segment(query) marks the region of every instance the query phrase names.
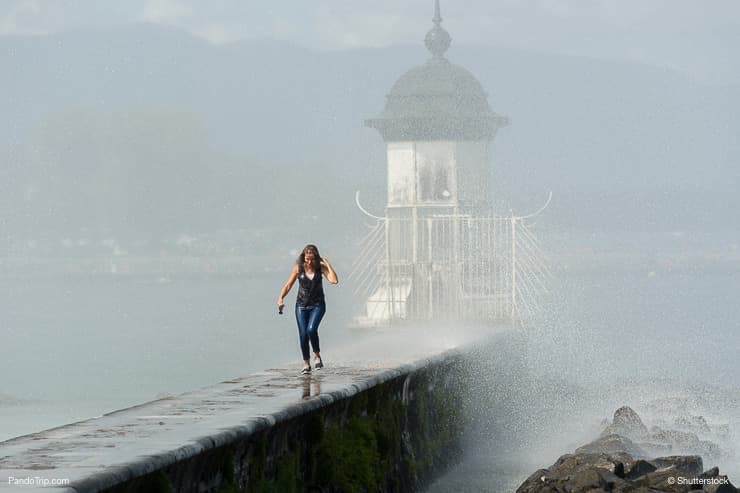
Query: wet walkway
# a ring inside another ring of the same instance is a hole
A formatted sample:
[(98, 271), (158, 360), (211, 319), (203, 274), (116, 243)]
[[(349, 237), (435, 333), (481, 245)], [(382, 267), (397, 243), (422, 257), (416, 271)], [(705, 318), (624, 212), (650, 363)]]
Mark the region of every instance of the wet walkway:
[[(433, 360), (481, 336), (452, 337), (446, 330), (436, 336), (432, 331), (407, 333), (399, 332), (378, 333), (336, 353), (357, 355), (358, 360), (326, 362), (328, 366), (307, 376), (299, 375), (300, 365), (270, 369), (183, 394), (146, 403), (80, 422), (0, 442), (0, 491), (34, 492), (39, 491), (76, 492), (72, 487), (51, 486), (53, 480), (66, 480), (84, 490), (110, 487), (122, 479), (146, 474), (178, 461), (273, 425), (278, 421), (298, 415), (352, 395), (411, 370), (428, 364)], [(23, 477), (26, 484), (15, 482)]]

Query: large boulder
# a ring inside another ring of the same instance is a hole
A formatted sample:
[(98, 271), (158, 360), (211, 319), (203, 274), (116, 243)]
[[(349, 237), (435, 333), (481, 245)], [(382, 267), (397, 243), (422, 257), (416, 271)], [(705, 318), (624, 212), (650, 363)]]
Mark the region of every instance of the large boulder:
[(697, 456), (670, 456), (646, 460), (636, 459), (621, 453), (616, 455), (604, 454), (569, 454), (562, 456), (548, 469), (540, 469), (524, 481), (516, 491), (520, 493), (592, 493), (601, 492), (624, 493), (631, 492), (660, 493), (686, 493), (695, 491), (717, 493), (740, 493), (729, 481), (726, 476), (720, 476), (716, 467), (702, 473), (702, 459)]
[(516, 493), (554, 493), (558, 491), (556, 488), (549, 484), (548, 485), (549, 478), (554, 477), (545, 469), (539, 469), (533, 473), (520, 485), (516, 491)]
[(658, 468), (651, 463), (645, 460), (641, 459), (636, 459), (638, 460), (626, 461), (624, 465), (625, 479), (635, 479), (639, 477), (654, 471)]
[(588, 469), (601, 469), (606, 470), (620, 477), (624, 477), (624, 463), (633, 459), (628, 454), (620, 453), (613, 454), (601, 453), (577, 453), (573, 454), (567, 454), (560, 457), (550, 468), (551, 471), (561, 476), (567, 476)]
[[(576, 449), (574, 453), (561, 456), (550, 468), (537, 470), (517, 489), (517, 493), (584, 493), (588, 492), (637, 493), (687, 493), (697, 491), (716, 493), (740, 493), (716, 467), (702, 473), (703, 461), (699, 454), (709, 458), (719, 451), (715, 444), (700, 439), (694, 431), (703, 432), (706, 424), (702, 416), (676, 422), (686, 431), (653, 427), (649, 431), (638, 415), (631, 408), (624, 406), (615, 412), (613, 421), (596, 440)], [(676, 455), (676, 451), (688, 452), (692, 455)]]
[(638, 440), (648, 433), (648, 429), (642, 421), (639, 415), (633, 409), (628, 406), (623, 406), (616, 410), (613, 417), (612, 423), (604, 430), (603, 435), (616, 434), (624, 436), (634, 440)]
[(718, 476), (717, 480), (718, 479), (723, 480), (718, 482), (709, 484), (704, 486), (704, 490), (708, 493), (736, 493), (739, 491), (729, 480), (726, 476)]
[(567, 478), (562, 484), (564, 491), (576, 493), (586, 493), (596, 491), (613, 491), (616, 489), (625, 489), (628, 485), (628, 483), (607, 470), (597, 468), (595, 469), (588, 469), (580, 471)]
[(681, 472), (673, 467), (668, 467), (648, 473), (640, 477), (636, 478), (634, 482), (635, 486), (645, 488), (649, 491), (672, 492), (687, 492), (691, 490), (691, 486), (678, 481), (677, 478), (682, 476)]
[(676, 456), (660, 457), (648, 460), (648, 461), (658, 469), (673, 468), (684, 476), (697, 476), (701, 474), (703, 470), (703, 463), (701, 457), (695, 455), (690, 456)]
[(585, 468), (575, 468), (567, 474), (562, 472), (541, 469), (532, 474), (516, 491), (516, 493), (553, 493), (557, 492), (580, 493), (607, 491), (630, 491), (629, 483), (612, 472), (602, 467)]

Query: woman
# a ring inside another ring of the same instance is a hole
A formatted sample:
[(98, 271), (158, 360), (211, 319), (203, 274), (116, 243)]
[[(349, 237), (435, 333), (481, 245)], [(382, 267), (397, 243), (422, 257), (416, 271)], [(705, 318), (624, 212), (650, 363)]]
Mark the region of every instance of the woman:
[(309, 340), (314, 352), (314, 366), (317, 370), (323, 367), (319, 345), (318, 327), (325, 312), (325, 301), (322, 282), (322, 277), (326, 277), (331, 284), (338, 284), (338, 279), (336, 273), (327, 259), (320, 256), (318, 249), (315, 245), (308, 244), (299, 256), (286, 283), (282, 289), (277, 302), (280, 314), (284, 306), (283, 299), (291, 289), (297, 278), (299, 282), (299, 288), (296, 303), (295, 311), (304, 366), (301, 374), (309, 374), (311, 370), (309, 348)]

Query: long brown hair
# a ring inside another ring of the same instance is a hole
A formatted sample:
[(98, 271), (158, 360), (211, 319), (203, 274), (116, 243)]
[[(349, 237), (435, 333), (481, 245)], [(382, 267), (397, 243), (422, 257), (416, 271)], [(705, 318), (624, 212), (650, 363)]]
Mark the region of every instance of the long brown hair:
[(300, 266), (304, 265), (305, 259), (305, 255), (307, 251), (312, 251), (314, 254), (314, 259), (312, 263), (312, 267), (315, 272), (321, 272), (321, 258), (318, 249), (314, 244), (309, 244), (304, 247), (302, 251), (298, 257), (296, 263)]

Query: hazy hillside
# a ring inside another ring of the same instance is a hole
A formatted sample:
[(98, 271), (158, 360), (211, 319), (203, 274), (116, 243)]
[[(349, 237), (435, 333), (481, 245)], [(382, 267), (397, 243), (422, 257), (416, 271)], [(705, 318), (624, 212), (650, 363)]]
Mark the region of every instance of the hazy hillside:
[[(264, 227), (338, 235), (361, 219), (353, 207), (353, 190), (364, 190), (367, 203), (380, 213), (384, 196), (384, 150), (381, 138), (361, 122), (382, 110), (386, 93), (400, 74), (428, 58), (422, 45), (324, 54), (275, 41), (247, 41), (216, 48), (178, 31), (140, 25), (101, 30), (85, 30), (38, 38), (0, 37), (1, 76), (0, 164), (2, 223), (8, 235), (22, 237), (102, 236), (144, 238), (236, 228)], [(493, 109), (511, 118), (511, 125), (500, 132), (494, 146), (493, 172), (499, 185), (494, 202), (499, 209), (525, 212), (537, 208), (551, 189), (555, 196), (545, 222), (553, 227), (573, 229), (686, 230), (740, 227), (738, 190), (740, 153), (740, 87), (705, 86), (678, 73), (639, 64), (454, 45), (447, 57), (471, 70), (486, 88)]]

